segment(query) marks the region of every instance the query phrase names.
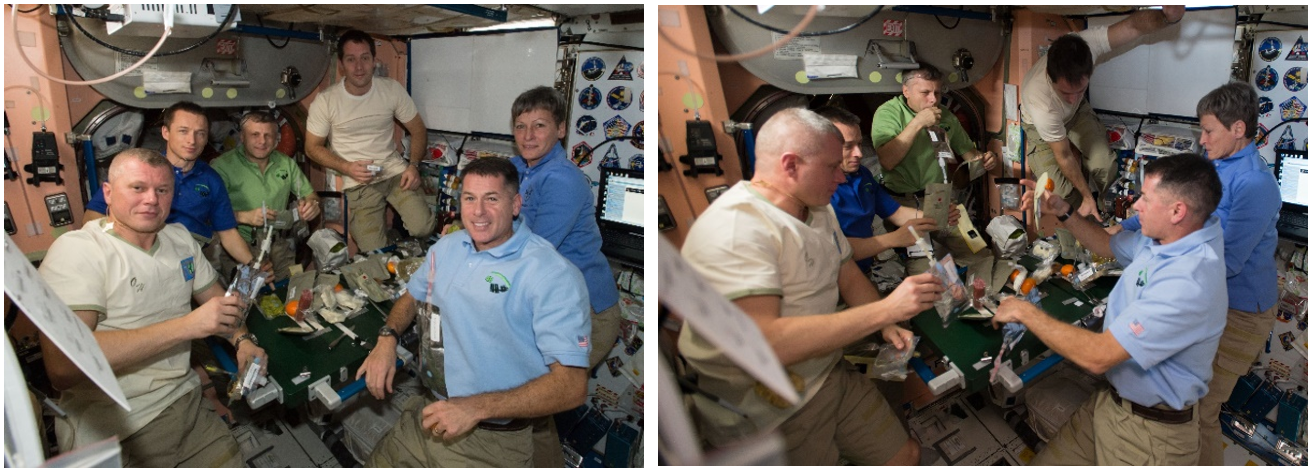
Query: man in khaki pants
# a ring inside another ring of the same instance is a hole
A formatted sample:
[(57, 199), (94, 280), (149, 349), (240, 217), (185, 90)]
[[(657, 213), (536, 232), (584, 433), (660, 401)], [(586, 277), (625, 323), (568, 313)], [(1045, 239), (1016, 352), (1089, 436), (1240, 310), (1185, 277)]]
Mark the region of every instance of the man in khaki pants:
[(1226, 291), (1224, 245), (1220, 220), (1212, 214), (1221, 198), (1221, 182), (1210, 162), (1196, 154), (1181, 154), (1146, 164), (1142, 197), (1134, 204), (1144, 228), (1140, 231), (1108, 235), (1098, 223), (1074, 214), (1074, 208), (1051, 192), (1042, 202), (1045, 213), (1056, 213), (1058, 221), (1092, 252), (1105, 257), (1115, 256), (1126, 268), (1108, 298), (1103, 332), (1093, 332), (1054, 319), (1030, 302), (1013, 298), (1001, 301), (994, 324), (1019, 322), (1055, 352), (1095, 374), (1105, 374), (1110, 385), (1087, 400), (1031, 463), (1037, 465), (1194, 465), (1198, 460), (1199, 441), (1197, 404), (1207, 393), (1214, 358), (1225, 322)]
[[(1275, 226), (1281, 206), (1279, 188), (1253, 142), (1256, 131), (1258, 108), (1256, 91), (1248, 83), (1232, 82), (1210, 92), (1196, 105), (1202, 131), (1201, 143), (1207, 151), (1206, 156), (1216, 167), (1224, 189), (1220, 204), (1215, 213), (1222, 223), (1225, 239), (1225, 258), (1229, 303), (1226, 325), (1216, 357), (1208, 394), (1200, 403), (1201, 452), (1199, 463), (1203, 465), (1223, 465), (1223, 447), (1219, 416), (1221, 405), (1228, 400), (1239, 377), (1246, 374), (1260, 353), (1274, 324), (1278, 298), (1275, 253), (1278, 235)], [(1120, 225), (1126, 230), (1138, 231), (1141, 224), (1138, 216), (1128, 219)]]

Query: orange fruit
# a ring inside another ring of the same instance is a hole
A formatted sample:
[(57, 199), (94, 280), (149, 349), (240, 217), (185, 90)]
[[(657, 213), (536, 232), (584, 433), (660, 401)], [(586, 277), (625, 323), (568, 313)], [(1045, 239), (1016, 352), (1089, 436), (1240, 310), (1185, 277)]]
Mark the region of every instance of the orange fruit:
[(1019, 270), (1013, 270), (1011, 274), (1009, 275), (1008, 279), (1008, 283), (1012, 283), (1019, 273)]
[(1061, 267), (1061, 275), (1068, 277), (1073, 274), (1074, 270), (1074, 266), (1071, 264), (1066, 264)]
[(1028, 295), (1032, 289), (1036, 286), (1035, 280), (1031, 278), (1027, 278), (1022, 282), (1021, 291), (1022, 294)]
[(334, 284), (333, 291), (335, 292), (342, 291), (343, 289), (343, 287), (339, 284), (335, 285)]
[(1050, 179), (1048, 180), (1047, 180), (1045, 185), (1045, 189), (1049, 191), (1054, 190), (1055, 186), (1054, 181)]
[(284, 307), (285, 311), (288, 316), (295, 316), (298, 310), (298, 302), (294, 300), (292, 301), (288, 301)]

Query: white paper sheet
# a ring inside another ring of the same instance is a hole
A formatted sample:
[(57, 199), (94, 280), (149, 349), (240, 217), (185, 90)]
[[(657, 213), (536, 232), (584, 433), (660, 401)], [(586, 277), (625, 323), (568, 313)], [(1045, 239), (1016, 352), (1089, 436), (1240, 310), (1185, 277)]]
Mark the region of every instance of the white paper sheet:
[(738, 365), (787, 401), (794, 404), (798, 402), (799, 397), (785, 373), (783, 367), (754, 322), (736, 306), (710, 287), (701, 275), (682, 258), (677, 248), (664, 238), (659, 237), (659, 289), (666, 294), (660, 295), (660, 302), (666, 305), (670, 310), (684, 319), (686, 327), (694, 327), (704, 337)]
[(807, 78), (812, 79), (843, 78), (857, 78), (857, 56), (844, 54), (821, 54), (809, 53), (803, 55), (803, 60)]
[(53, 292), (9, 236), (5, 234), (4, 276), (5, 292), (13, 301), (52, 342), (101, 389), (125, 410), (131, 410), (126, 398), (109, 365), (105, 356), (87, 326)]

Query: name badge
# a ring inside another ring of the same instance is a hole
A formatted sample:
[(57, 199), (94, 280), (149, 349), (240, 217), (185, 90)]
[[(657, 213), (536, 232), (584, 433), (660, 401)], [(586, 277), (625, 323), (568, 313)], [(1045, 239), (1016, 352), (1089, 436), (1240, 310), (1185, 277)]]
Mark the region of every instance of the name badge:
[(430, 340), (435, 344), (441, 344), (440, 315), (435, 311), (430, 314)]

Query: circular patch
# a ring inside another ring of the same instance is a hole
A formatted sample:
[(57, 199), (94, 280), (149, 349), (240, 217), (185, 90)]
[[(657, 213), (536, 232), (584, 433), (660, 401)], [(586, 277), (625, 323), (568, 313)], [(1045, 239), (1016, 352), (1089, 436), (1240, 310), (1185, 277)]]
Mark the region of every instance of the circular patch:
[(576, 132), (581, 135), (588, 136), (592, 135), (596, 129), (598, 124), (595, 118), (589, 115), (585, 115), (576, 120)]
[(1258, 99), (1259, 114), (1264, 115), (1268, 114), (1274, 109), (1274, 105), (1272, 100), (1269, 97), (1263, 96)]
[(591, 110), (597, 108), (601, 101), (601, 97), (599, 89), (594, 86), (590, 85), (588, 87), (581, 91), (578, 97), (578, 101), (581, 107), (586, 110)]
[(1275, 87), (1279, 80), (1277, 76), (1277, 72), (1270, 65), (1258, 71), (1255, 77), (1255, 84), (1260, 91), (1270, 91)]
[(591, 163), (593, 148), (586, 142), (581, 142), (572, 147), (571, 160), (580, 168), (587, 166)]
[(1258, 48), (1259, 56), (1264, 60), (1270, 62), (1278, 58), (1282, 47), (1282, 43), (1280, 39), (1275, 37), (1268, 37), (1262, 41)]
[(594, 81), (601, 77), (604, 74), (606, 66), (604, 61), (599, 57), (594, 56), (585, 60), (581, 68), (581, 71), (584, 78), (590, 81)]
[(635, 138), (629, 140), (632, 145), (640, 150), (644, 149), (644, 145), (645, 121), (641, 121), (634, 125), (631, 135)]
[(1266, 125), (1259, 123), (1258, 125), (1259, 129), (1256, 133), (1257, 136), (1256, 141), (1256, 148), (1261, 149), (1265, 147), (1268, 143), (1269, 139), (1269, 129)]
[(642, 154), (637, 154), (629, 158), (629, 169), (633, 170), (642, 171), (644, 170), (644, 159)]
[(623, 110), (630, 106), (632, 102), (632, 96), (630, 88), (626, 86), (617, 86), (608, 93), (606, 99), (609, 107), (617, 111)]
[(798, 83), (803, 84), (807, 84), (811, 80), (807, 76), (805, 70), (802, 70), (795, 73), (794, 78)]
[(645, 76), (645, 62), (639, 64), (637, 70), (637, 74), (639, 79), (643, 79)]
[(1292, 67), (1284, 73), (1283, 81), (1285, 88), (1292, 92), (1298, 92), (1304, 89), (1307, 81), (1306, 70), (1302, 67)]

